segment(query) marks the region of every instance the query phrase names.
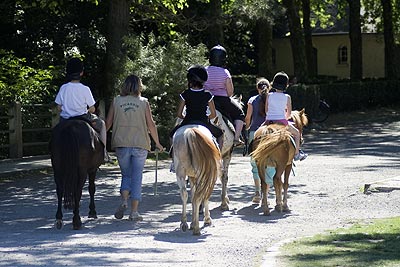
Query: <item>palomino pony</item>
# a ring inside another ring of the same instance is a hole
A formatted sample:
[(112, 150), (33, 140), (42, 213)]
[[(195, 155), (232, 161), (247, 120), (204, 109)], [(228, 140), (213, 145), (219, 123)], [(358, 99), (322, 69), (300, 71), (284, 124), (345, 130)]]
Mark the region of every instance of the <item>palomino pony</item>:
[(214, 188), (216, 180), (219, 174), (221, 157), (220, 152), (217, 146), (214, 142), (210, 132), (205, 126), (189, 124), (178, 128), (173, 137), (173, 156), (176, 175), (182, 201), (182, 212), (180, 228), (183, 232), (188, 229), (186, 209), (188, 196), (186, 185), (186, 176), (190, 177), (189, 178), (191, 190), (192, 212), (192, 221), (190, 229), (193, 229), (193, 235), (200, 235), (199, 220), (199, 207), (202, 202), (204, 206), (204, 226), (211, 225), (212, 221), (210, 215), (208, 201)]
[[(255, 161), (257, 166), (262, 188), (262, 203), (264, 215), (269, 215), (270, 213), (267, 200), (268, 195), (265, 177), (265, 169), (267, 166), (271, 167), (275, 167), (276, 171), (273, 180), (276, 197), (276, 203), (275, 210), (279, 212), (285, 212), (290, 211), (287, 202), (287, 197), (289, 182), (289, 176), (292, 169), (292, 163), (295, 153), (295, 143), (290, 133), (284, 125), (274, 124), (262, 126), (256, 131), (252, 145), (252, 152), (251, 154)], [(303, 127), (308, 124), (308, 120), (303, 108), (301, 111), (293, 111), (291, 117), (294, 123), (300, 132), (302, 132)], [(284, 180), (282, 184), (282, 175), (284, 172)], [(282, 197), (282, 189), (283, 191), (283, 200)]]
[(55, 225), (57, 229), (61, 229), (63, 225), (62, 203), (65, 207), (63, 208), (73, 210), (73, 229), (77, 230), (81, 228), (82, 224), (79, 212), (80, 202), (82, 194), (82, 190), (88, 176), (89, 178), (89, 194), (90, 192), (89, 218), (97, 218), (94, 201), (95, 187), (95, 179), (97, 170), (103, 161), (104, 153), (104, 146), (94, 129), (86, 121), (78, 119), (71, 119), (60, 123), (53, 128), (50, 145), (52, 167), (54, 172), (58, 202)]
[[(223, 168), (221, 178), (222, 189), (221, 192), (221, 207), (220, 205), (221, 210), (225, 211), (229, 210), (228, 183), (228, 171), (229, 165), (231, 161), (234, 145), (235, 131), (234, 125), (224, 116), (222, 114), (218, 109), (216, 118), (210, 121), (215, 125), (222, 129), (224, 133), (223, 140), (223, 145), (221, 153), (223, 164)], [(238, 107), (243, 108), (243, 104), (241, 101), (241, 97), (232, 96), (231, 99), (235, 102)]]

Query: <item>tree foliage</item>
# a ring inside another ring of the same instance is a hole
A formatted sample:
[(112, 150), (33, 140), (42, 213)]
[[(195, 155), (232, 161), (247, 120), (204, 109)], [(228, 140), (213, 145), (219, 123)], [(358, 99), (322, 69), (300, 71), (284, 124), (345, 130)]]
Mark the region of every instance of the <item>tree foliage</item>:
[(52, 72), (52, 65), (47, 69), (37, 69), (30, 67), (25, 58), (18, 58), (11, 52), (0, 50), (0, 103), (6, 104), (16, 101), (23, 103), (21, 104), (42, 103), (48, 103), (51, 93), (54, 89), (51, 84), (51, 81), (53, 77)]

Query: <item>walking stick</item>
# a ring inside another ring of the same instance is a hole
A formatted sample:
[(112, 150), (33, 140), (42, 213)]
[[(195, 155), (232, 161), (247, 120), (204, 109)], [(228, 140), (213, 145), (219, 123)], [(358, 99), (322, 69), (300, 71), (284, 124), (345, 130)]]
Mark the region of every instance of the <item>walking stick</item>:
[(155, 149), (156, 158), (155, 171), (155, 175), (154, 190), (154, 195), (157, 195), (157, 188), (158, 172), (158, 149)]

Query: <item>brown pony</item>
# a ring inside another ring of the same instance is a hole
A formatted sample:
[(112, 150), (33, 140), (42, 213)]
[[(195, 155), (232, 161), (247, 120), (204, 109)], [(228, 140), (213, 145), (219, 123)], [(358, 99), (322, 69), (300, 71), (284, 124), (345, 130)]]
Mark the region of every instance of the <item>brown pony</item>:
[(180, 228), (183, 232), (188, 229), (186, 209), (188, 195), (186, 185), (186, 176), (190, 177), (189, 178), (191, 190), (192, 210), (192, 221), (190, 229), (193, 229), (193, 235), (200, 235), (199, 220), (199, 208), (202, 202), (204, 206), (204, 226), (211, 225), (211, 219), (209, 210), (208, 201), (214, 188), (215, 183), (220, 171), (220, 167), (221, 156), (220, 152), (213, 140), (212, 136), (208, 129), (200, 125), (186, 125), (179, 128), (175, 133), (173, 137), (173, 156), (177, 180), (180, 191), (182, 202), (182, 212)]
[[(251, 155), (256, 163), (258, 170), (262, 188), (262, 203), (264, 215), (269, 215), (270, 213), (267, 200), (268, 195), (265, 177), (265, 168), (268, 166), (275, 167), (276, 172), (273, 178), (273, 182), (276, 196), (276, 203), (275, 210), (279, 212), (289, 211), (289, 208), (287, 204), (287, 195), (289, 183), (289, 176), (292, 169), (292, 163), (295, 153), (295, 146), (294, 141), (290, 133), (284, 125), (274, 124), (261, 126), (255, 133), (254, 140), (252, 144), (252, 151)], [(301, 111), (293, 111), (291, 117), (298, 130), (302, 133), (302, 129), (309, 122), (303, 108)], [(284, 172), (284, 180), (282, 184), (282, 175)], [(283, 192), (283, 200), (282, 197), (282, 190)]]
[(104, 146), (100, 140), (98, 135), (93, 128), (87, 121), (76, 119), (70, 119), (56, 125), (53, 129), (50, 144), (51, 161), (54, 174), (58, 204), (56, 215), (56, 221), (55, 225), (57, 229), (61, 229), (63, 225), (63, 220), (62, 205), (64, 202), (64, 208), (73, 210), (73, 230), (81, 229), (82, 223), (79, 211), (80, 207), (80, 202), (83, 188), (87, 179), (89, 180), (89, 184), (88, 188), (90, 196), (89, 213), (89, 218), (97, 218), (94, 199), (95, 189), (95, 181), (97, 169), (103, 161), (104, 151)]

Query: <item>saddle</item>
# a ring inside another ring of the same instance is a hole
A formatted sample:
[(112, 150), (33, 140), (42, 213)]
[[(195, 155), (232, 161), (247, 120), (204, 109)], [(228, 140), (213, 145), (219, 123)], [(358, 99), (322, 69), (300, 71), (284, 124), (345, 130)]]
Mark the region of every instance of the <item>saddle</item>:
[[(226, 115), (224, 112), (219, 109), (216, 109), (221, 113), (222, 117), (223, 120), (231, 131), (233, 133), (235, 133), (235, 129), (233, 121), (230, 117), (231, 116)], [(218, 120), (218, 115), (214, 120), (214, 124), (217, 124)]]
[[(65, 121), (78, 120), (86, 122), (87, 124), (91, 126), (91, 127), (94, 131), (93, 132), (99, 141), (105, 146), (101, 140), (100, 136), (101, 128), (101, 124), (96, 122), (101, 119), (96, 115), (94, 114), (88, 113), (79, 116), (71, 117), (65, 120)], [(92, 141), (92, 147), (94, 150), (95, 146), (93, 140)]]

